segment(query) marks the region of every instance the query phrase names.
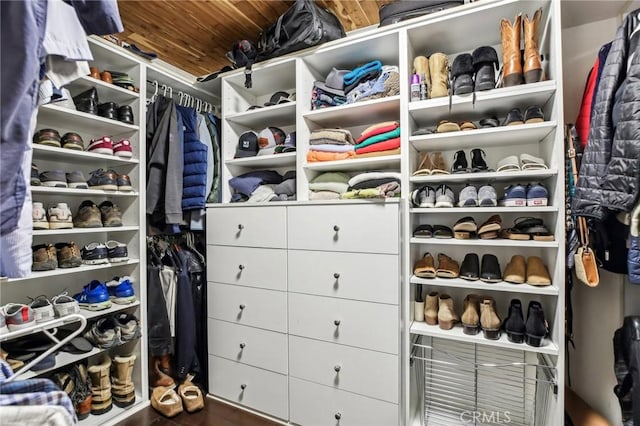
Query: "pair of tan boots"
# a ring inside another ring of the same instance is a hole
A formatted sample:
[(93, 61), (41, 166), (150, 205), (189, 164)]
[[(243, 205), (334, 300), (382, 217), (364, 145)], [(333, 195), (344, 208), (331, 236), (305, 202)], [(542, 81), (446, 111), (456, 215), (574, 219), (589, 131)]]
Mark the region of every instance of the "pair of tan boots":
[(422, 56), (418, 56), (414, 58), (414, 73), (420, 77), (421, 82), (424, 81), (426, 85), (428, 99), (440, 97), (444, 97), (449, 95), (449, 64), (447, 55), (443, 53), (434, 53), (428, 57)]
[(91, 389), (92, 393), (91, 404), (91, 413), (95, 415), (103, 414), (111, 410), (113, 404), (122, 408), (132, 405), (135, 401), (135, 386), (133, 382), (133, 371), (136, 355), (130, 355), (128, 356), (116, 356), (112, 359), (105, 357), (100, 364), (89, 366), (87, 370), (91, 381)]
[(430, 325), (437, 325), (444, 330), (449, 330), (453, 328), (456, 323), (462, 321), (464, 334), (474, 335), (479, 333), (482, 328), (485, 338), (495, 340), (499, 338), (502, 321), (497, 313), (495, 301), (491, 296), (481, 296), (474, 294), (470, 294), (465, 297), (464, 302), (462, 318), (460, 318), (456, 312), (453, 299), (448, 294), (439, 294), (436, 292), (429, 292), (424, 303), (415, 303), (414, 321), (424, 321)]

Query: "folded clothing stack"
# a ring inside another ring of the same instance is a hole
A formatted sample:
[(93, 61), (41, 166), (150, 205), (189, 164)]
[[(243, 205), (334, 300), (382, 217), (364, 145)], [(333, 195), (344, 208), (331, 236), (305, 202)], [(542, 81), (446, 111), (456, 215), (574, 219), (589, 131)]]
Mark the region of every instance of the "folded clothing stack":
[(310, 147), (307, 156), (307, 162), (315, 162), (341, 160), (348, 159), (355, 156), (354, 141), (352, 136), (349, 130), (336, 128), (330, 129), (322, 129), (311, 132), (309, 141)]
[(283, 180), (280, 184), (275, 185), (273, 188), (276, 197), (272, 198), (271, 201), (296, 201), (296, 174), (295, 170), (284, 173)]
[(234, 177), (229, 180), (229, 184), (235, 192), (231, 198), (231, 202), (259, 202), (270, 201), (277, 197), (275, 190), (275, 185), (283, 183), (283, 176), (273, 170), (256, 170)]
[(348, 190), (340, 195), (340, 199), (346, 199), (369, 198), (387, 198), (400, 196), (400, 182), (401, 176), (399, 172), (365, 172), (352, 177), (348, 182)]
[(349, 104), (361, 101), (397, 95), (400, 93), (399, 86), (399, 70), (397, 66), (386, 66), (382, 66), (375, 78), (362, 80), (351, 90), (347, 94), (346, 104)]
[(339, 199), (341, 194), (345, 193), (348, 190), (350, 177), (348, 174), (340, 172), (328, 172), (320, 174), (310, 181), (309, 186), (309, 200), (324, 200)]
[(388, 121), (372, 125), (364, 130), (356, 142), (355, 148), (356, 158), (375, 156), (380, 156), (400, 154), (400, 129), (398, 121)]
[(324, 108), (329, 107), (342, 105), (346, 103), (346, 96), (337, 94), (327, 91), (327, 90), (317, 86), (314, 86), (312, 93), (311, 108), (312, 110)]

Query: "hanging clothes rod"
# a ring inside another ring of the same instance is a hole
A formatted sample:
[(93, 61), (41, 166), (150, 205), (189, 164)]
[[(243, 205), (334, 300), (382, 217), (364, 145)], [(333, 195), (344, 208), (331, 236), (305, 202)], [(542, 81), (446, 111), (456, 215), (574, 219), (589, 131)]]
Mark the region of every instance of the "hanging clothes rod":
[(173, 98), (174, 94), (174, 88), (166, 84), (160, 83), (156, 80), (146, 80), (147, 85), (153, 86), (154, 90), (147, 103), (153, 103), (162, 92), (162, 96), (174, 99), (179, 105), (196, 109), (199, 112), (205, 112), (215, 113), (216, 107), (209, 102), (202, 100), (182, 91), (175, 91), (175, 95), (179, 98), (177, 100)]

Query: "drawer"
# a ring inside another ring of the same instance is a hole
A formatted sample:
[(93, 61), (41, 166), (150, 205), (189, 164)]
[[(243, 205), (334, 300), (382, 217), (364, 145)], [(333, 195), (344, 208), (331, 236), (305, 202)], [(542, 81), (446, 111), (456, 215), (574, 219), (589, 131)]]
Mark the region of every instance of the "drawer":
[(399, 319), (397, 306), (308, 295), (293, 293), (289, 293), (288, 301), (289, 313), (289, 334), (374, 350), (394, 354), (398, 354), (399, 338)]
[(313, 251), (299, 250), (288, 250), (288, 285), (289, 291), (326, 296), (393, 304), (398, 304), (399, 285), (399, 257), (395, 255)]
[(209, 281), (286, 291), (287, 287), (287, 251), (283, 249), (253, 248), (210, 245), (207, 248), (207, 257), (209, 264), (207, 271), (207, 280)]
[(287, 376), (210, 355), (209, 360), (209, 393), (245, 406), (274, 416), (283, 419), (288, 419), (288, 399)]
[(286, 248), (286, 207), (238, 207), (236, 208), (207, 208), (206, 240), (208, 244), (230, 245), (237, 246), (260, 247)]
[(287, 335), (275, 332), (226, 322), (213, 319), (208, 319), (208, 345), (210, 354), (268, 370), (284, 374), (288, 373)]
[(239, 324), (286, 333), (287, 329), (287, 294), (283, 292), (209, 282), (207, 291), (207, 307), (208, 317)]
[(288, 211), (288, 248), (295, 249), (348, 251), (354, 252), (398, 254), (399, 250), (399, 215), (398, 204), (375, 203), (359, 205), (291, 206)]
[(291, 336), (289, 340), (289, 347), (290, 375), (324, 385), (352, 392), (397, 404), (399, 388), (398, 376), (399, 364), (397, 356), (384, 353), (314, 340)]
[(290, 405), (290, 422), (306, 426), (391, 426), (399, 424), (399, 406), (394, 404), (358, 395), (348, 392), (290, 377), (289, 381)]

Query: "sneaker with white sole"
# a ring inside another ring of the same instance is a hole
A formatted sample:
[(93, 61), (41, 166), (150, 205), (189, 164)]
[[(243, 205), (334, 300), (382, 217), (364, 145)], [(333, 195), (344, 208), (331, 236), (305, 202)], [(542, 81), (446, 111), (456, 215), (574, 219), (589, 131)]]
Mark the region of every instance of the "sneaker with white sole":
[(490, 185), (485, 185), (479, 188), (478, 195), (478, 200), (479, 206), (484, 207), (493, 207), (497, 206), (497, 194), (494, 188)]
[(81, 308), (94, 311), (106, 309), (110, 308), (112, 304), (111, 303), (106, 285), (98, 280), (94, 280), (84, 286), (81, 292), (73, 296), (78, 302)]
[(432, 187), (428, 186), (424, 186), (419, 188), (412, 191), (411, 196), (411, 200), (414, 206), (418, 208), (435, 208), (435, 191)]
[(52, 304), (45, 295), (41, 295), (33, 299), (29, 305), (33, 310), (36, 322), (46, 322), (55, 319), (55, 314), (54, 309)]
[(53, 307), (58, 317), (62, 317), (80, 312), (79, 302), (73, 298), (69, 296), (67, 292), (64, 292), (60, 294), (53, 297), (52, 300)]
[(467, 185), (460, 191), (459, 198), (458, 207), (478, 207), (478, 193), (476, 187), (471, 185)]
[(123, 158), (132, 158), (132, 149), (130, 141), (127, 139), (122, 139), (114, 144), (113, 145), (113, 152), (115, 156)]
[(136, 300), (135, 292), (132, 284), (134, 280), (128, 276), (122, 277), (114, 277), (111, 281), (105, 282), (109, 293), (109, 296), (113, 303), (124, 305), (134, 303)]
[(117, 328), (119, 329), (120, 338), (122, 343), (130, 341), (140, 337), (141, 335), (140, 329), (140, 325), (139, 321), (136, 316), (128, 313), (121, 313), (114, 316)]
[(89, 152), (110, 155), (114, 155), (113, 144), (111, 138), (107, 136), (104, 136), (97, 139), (91, 139), (89, 145), (86, 150)]
[(99, 242), (93, 242), (86, 245), (81, 249), (81, 253), (82, 261), (85, 264), (93, 265), (109, 263), (108, 256), (108, 249), (103, 243)]
[(114, 263), (125, 262), (129, 260), (128, 256), (128, 252), (127, 245), (123, 243), (114, 240), (106, 241), (106, 245), (108, 254), (108, 262)]
[(453, 190), (448, 186), (443, 184), (438, 187), (435, 192), (435, 196), (436, 200), (435, 207), (438, 208), (450, 208), (454, 206), (455, 202), (455, 196)]
[(72, 214), (67, 204), (68, 203), (57, 203), (55, 207), (51, 207), (48, 209), (49, 223), (49, 229), (73, 229), (73, 221)]
[(81, 171), (74, 171), (69, 173), (66, 173), (66, 177), (69, 188), (82, 189), (88, 189), (88, 185), (86, 179)]
[(2, 308), (4, 314), (6, 319), (6, 324), (10, 332), (27, 328), (35, 324), (35, 317), (33, 309), (29, 306), (24, 304), (9, 303)]
[(46, 212), (42, 202), (33, 202), (32, 211), (33, 229), (36, 230), (50, 229), (49, 222), (47, 219)]
[(523, 207), (527, 205), (526, 191), (525, 187), (519, 184), (514, 185), (510, 185), (505, 188), (504, 195), (499, 202), (500, 206), (507, 207)]
[(529, 184), (526, 189), (526, 194), (527, 206), (532, 207), (539, 207), (548, 205), (548, 190), (543, 184), (537, 183), (535, 184)]
[(51, 170), (40, 173), (39, 177), (42, 186), (47, 187), (68, 188), (65, 172), (61, 170)]
[(9, 332), (9, 330), (6, 324), (6, 320), (5, 315), (2, 309), (0, 309), (0, 336)]
[(104, 349), (108, 349), (120, 344), (121, 343), (120, 334), (120, 329), (114, 317), (108, 316), (100, 319), (91, 325), (88, 331), (83, 336), (92, 343), (96, 347)]

